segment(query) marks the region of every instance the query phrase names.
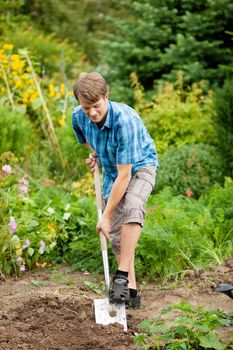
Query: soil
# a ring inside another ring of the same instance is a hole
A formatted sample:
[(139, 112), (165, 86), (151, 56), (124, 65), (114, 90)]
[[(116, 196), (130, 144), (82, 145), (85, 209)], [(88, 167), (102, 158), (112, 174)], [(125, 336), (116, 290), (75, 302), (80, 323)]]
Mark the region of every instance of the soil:
[[(93, 299), (105, 297), (99, 289), (103, 276), (93, 276), (87, 273), (75, 272), (69, 272), (69, 268), (64, 266), (54, 270), (42, 270), (34, 272), (26, 272), (22, 277), (6, 279), (0, 277), (0, 350), (80, 350), (93, 349), (97, 350), (104, 349), (132, 350), (137, 348), (134, 342), (134, 332), (140, 332), (139, 324), (142, 320), (155, 318), (163, 308), (175, 303), (185, 300), (194, 306), (203, 306), (207, 309), (219, 308), (229, 312), (233, 310), (233, 300), (224, 294), (215, 292), (214, 288), (220, 283), (228, 283), (233, 284), (233, 258), (229, 258), (223, 265), (214, 266), (207, 271), (187, 271), (182, 280), (171, 282), (165, 286), (155, 283), (141, 283), (140, 287), (142, 299), (141, 310), (127, 310), (128, 332), (124, 332), (122, 326), (118, 324), (111, 324), (107, 326), (99, 325), (95, 323), (93, 304)], [(222, 337), (226, 336), (223, 330)]]

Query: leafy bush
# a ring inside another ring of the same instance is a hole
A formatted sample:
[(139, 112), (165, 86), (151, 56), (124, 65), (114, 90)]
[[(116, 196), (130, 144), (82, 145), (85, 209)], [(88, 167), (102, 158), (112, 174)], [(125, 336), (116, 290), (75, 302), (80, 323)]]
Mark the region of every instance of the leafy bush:
[(157, 191), (167, 186), (170, 186), (174, 194), (183, 194), (192, 195), (197, 198), (204, 192), (206, 192), (215, 182), (223, 182), (224, 170), (224, 163), (216, 148), (213, 146), (201, 144), (194, 145), (186, 145), (179, 148), (170, 148), (163, 156), (161, 160), (157, 178)]
[[(195, 350), (212, 348), (210, 349), (222, 350), (229, 349), (228, 346), (232, 344), (232, 340), (223, 342), (219, 333), (219, 327), (228, 327), (231, 325), (233, 314), (224, 312), (223, 310), (207, 310), (203, 307), (198, 307), (196, 308), (183, 301), (179, 303), (169, 306), (161, 311), (160, 316), (153, 320), (145, 320), (139, 324), (143, 332), (135, 335), (135, 340), (136, 344), (144, 349), (161, 349), (174, 350), (191, 349)], [(168, 322), (164, 316), (175, 311), (179, 313), (174, 320)], [(230, 336), (231, 332), (227, 331), (228, 335)]]
[(200, 203), (204, 204), (209, 210), (214, 221), (214, 229), (211, 233), (211, 238), (214, 244), (217, 248), (220, 253), (223, 245), (227, 256), (231, 250), (232, 244), (233, 222), (233, 200), (232, 202), (233, 194), (233, 182), (231, 178), (226, 178), (225, 184), (224, 188), (217, 184), (212, 187), (208, 193), (203, 195), (200, 199)]
[(56, 129), (58, 140), (61, 147), (62, 152), (65, 158), (66, 166), (66, 173), (73, 178), (79, 178), (87, 172), (87, 167), (85, 164), (85, 160), (88, 156), (90, 152), (86, 147), (78, 143), (76, 139), (72, 128), (71, 121), (71, 112), (70, 115), (67, 119), (65, 125), (61, 126)]
[(15, 111), (11, 111), (6, 107), (0, 104), (0, 154), (4, 152), (10, 151), (14, 153), (18, 156), (25, 156), (29, 150), (31, 142), (33, 139), (33, 127), (29, 120), (24, 115), (20, 113)]
[(29, 50), (31, 54), (35, 56), (38, 61), (37, 66), (39, 66), (38, 70), (42, 76), (46, 74), (48, 76), (52, 75), (61, 81), (65, 81), (67, 77), (75, 77), (80, 71), (85, 70), (86, 66), (84, 63), (85, 57), (83, 53), (79, 51), (75, 44), (70, 44), (57, 38), (55, 34), (44, 35), (41, 31), (27, 25), (21, 24), (22, 25), (11, 28), (4, 27), (4, 42), (10, 42), (17, 49), (25, 49)]
[[(33, 143), (33, 148), (37, 156), (43, 154), (40, 158), (40, 165), (46, 164), (53, 174), (57, 172), (68, 174), (72, 173), (76, 174), (77, 160), (77, 144), (75, 145), (75, 138), (72, 131), (70, 117), (67, 125), (67, 115), (71, 115), (74, 105), (74, 99), (73, 94), (64, 83), (55, 85), (52, 80), (44, 79), (40, 81), (34, 69), (36, 63), (32, 61), (27, 51), (23, 50), (13, 51), (14, 48), (12, 44), (5, 44), (1, 52), (1, 58), (4, 63), (1, 67), (0, 78), (0, 97), (1, 101), (10, 103), (12, 109), (23, 112), (26, 116), (22, 115), (22, 119), (30, 118), (37, 133), (40, 139)], [(60, 141), (65, 149), (65, 155), (63, 155), (55, 130), (55, 126), (62, 136)], [(29, 165), (30, 170), (34, 174), (34, 167)], [(31, 163), (36, 163), (35, 159), (31, 159)], [(83, 168), (79, 166), (79, 171)], [(14, 155), (18, 156), (17, 151)], [(70, 168), (74, 165), (74, 169)]]
[[(92, 272), (98, 272), (103, 271), (102, 259), (99, 241), (99, 237), (96, 232), (95, 227), (97, 219), (96, 207), (93, 202), (93, 198), (79, 198), (66, 187), (65, 189), (53, 180), (48, 179), (43, 181), (37, 181), (33, 178), (28, 176), (14, 163), (12, 167), (8, 164), (1, 164), (0, 177), (0, 223), (1, 227), (0, 246), (0, 271), (4, 274), (18, 274), (26, 269), (30, 269), (36, 267), (45, 267), (52, 263), (57, 263), (66, 262), (81, 270), (88, 270)], [(114, 256), (110, 253), (110, 261), (113, 265)]]
[(198, 201), (184, 196), (173, 196), (170, 189), (166, 188), (158, 194), (153, 195), (149, 198), (147, 212), (147, 218), (143, 229), (143, 233), (138, 245), (136, 252), (136, 269), (139, 276), (160, 277), (164, 278), (182, 273), (185, 269), (192, 269), (197, 270), (203, 267), (209, 266), (213, 262), (222, 263), (224, 259), (233, 254), (232, 227), (229, 217), (232, 205), (230, 198), (232, 198), (232, 181), (230, 186), (227, 182), (224, 188), (220, 187), (212, 189), (206, 196)]
[(147, 90), (151, 89), (154, 82), (160, 79), (171, 81), (175, 79), (177, 71), (185, 71), (185, 80), (189, 83), (203, 79), (208, 80), (213, 84), (224, 79), (225, 72), (222, 65), (228, 66), (232, 64), (232, 42), (229, 33), (232, 29), (232, 4), (230, 0), (226, 0), (223, 7), (222, 2), (216, 0), (208, 2), (194, 1), (172, 1), (168, 0), (160, 1), (145, 0), (141, 1), (131, 1), (120, 0), (114, 1), (116, 10), (110, 12), (105, 18), (111, 26), (111, 30), (103, 32), (103, 37), (101, 51), (101, 59), (108, 64), (109, 76), (113, 79), (122, 80), (122, 85), (131, 72), (136, 72)]
[(217, 90), (214, 99), (214, 124), (218, 138), (219, 142), (219, 149), (225, 162), (229, 172), (232, 176), (233, 172), (233, 150), (232, 152), (233, 146), (233, 101), (232, 97), (233, 93), (233, 79), (227, 79), (224, 84), (223, 88)]
[(199, 143), (216, 144), (216, 137), (212, 122), (212, 104), (211, 91), (207, 96), (205, 90), (205, 86), (203, 82), (196, 83), (190, 86), (184, 85), (183, 76), (181, 73), (177, 76), (177, 80), (174, 84), (168, 83), (163, 85), (159, 85), (157, 93), (151, 98), (145, 99), (143, 89), (135, 74), (131, 74), (132, 83), (134, 87), (135, 93), (136, 109), (142, 117), (144, 122), (155, 142), (159, 156), (160, 156), (171, 146), (179, 147), (188, 144)]

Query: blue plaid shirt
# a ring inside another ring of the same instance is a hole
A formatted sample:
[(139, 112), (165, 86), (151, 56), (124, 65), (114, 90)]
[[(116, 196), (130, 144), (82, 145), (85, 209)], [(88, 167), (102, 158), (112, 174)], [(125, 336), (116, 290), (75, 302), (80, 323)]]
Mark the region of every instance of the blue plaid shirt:
[(84, 112), (81, 106), (76, 107), (73, 113), (72, 124), (76, 137), (79, 143), (83, 143), (87, 142), (95, 151), (102, 167), (103, 179), (103, 185), (102, 192), (105, 199), (109, 197), (112, 186), (118, 174), (117, 164), (132, 164), (132, 176), (140, 168), (147, 166), (159, 166), (157, 154), (153, 139), (152, 139), (138, 114), (130, 107), (124, 104), (109, 101), (107, 117), (104, 124), (100, 129)]

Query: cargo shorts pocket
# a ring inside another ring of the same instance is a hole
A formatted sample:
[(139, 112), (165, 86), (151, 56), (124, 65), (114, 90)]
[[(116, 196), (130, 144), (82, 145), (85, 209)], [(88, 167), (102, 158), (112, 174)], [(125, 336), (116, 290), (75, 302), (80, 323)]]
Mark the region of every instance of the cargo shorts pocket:
[(156, 171), (156, 167), (151, 169), (151, 166), (150, 169), (146, 168), (142, 168), (137, 171), (131, 180), (128, 187), (127, 192), (127, 193), (132, 194), (137, 197), (139, 197), (143, 200), (144, 204), (147, 200), (155, 184)]

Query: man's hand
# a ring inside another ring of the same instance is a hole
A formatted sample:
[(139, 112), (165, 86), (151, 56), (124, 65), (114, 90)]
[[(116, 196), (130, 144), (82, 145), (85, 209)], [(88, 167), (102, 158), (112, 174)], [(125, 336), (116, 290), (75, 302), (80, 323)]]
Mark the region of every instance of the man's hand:
[(109, 234), (111, 230), (111, 222), (110, 218), (102, 216), (102, 217), (98, 222), (96, 227), (96, 231), (99, 233), (102, 232), (108, 241), (110, 238)]
[(88, 161), (90, 168), (91, 172), (94, 173), (94, 168), (97, 160), (97, 156), (96, 152), (94, 152), (90, 154), (89, 157), (89, 163)]

